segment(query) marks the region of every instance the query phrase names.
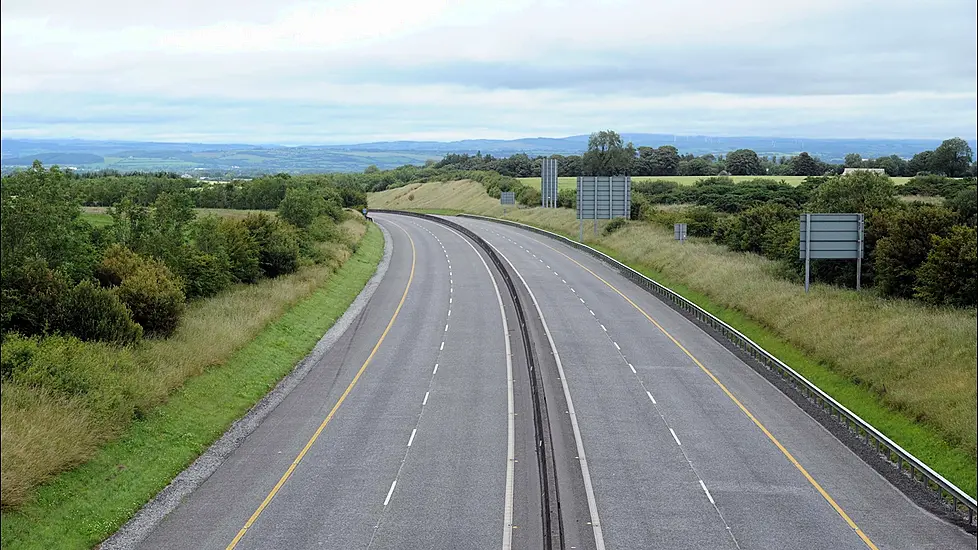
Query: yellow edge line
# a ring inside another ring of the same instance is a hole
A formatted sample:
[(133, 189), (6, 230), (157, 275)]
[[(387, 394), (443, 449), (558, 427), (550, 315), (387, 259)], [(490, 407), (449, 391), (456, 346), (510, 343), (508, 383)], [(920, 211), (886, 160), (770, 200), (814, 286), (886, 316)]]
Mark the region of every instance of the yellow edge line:
[(707, 375), (774, 444), (842, 518), (856, 533), (869, 549), (878, 550), (878, 548), (841, 507), (762, 423), (739, 401), (721, 381), (675, 338), (639, 306), (613, 285), (588, 268), (562, 252), (540, 241), (536, 241), (542, 245), (560, 254), (580, 267), (602, 282), (617, 293), (642, 314), (690, 358)]
[(231, 550), (235, 548), (247, 531), (254, 523), (284, 485), (325, 428), (356, 384), (373, 358), (389, 332), (397, 317), (405, 301), (412, 283), (415, 271), (416, 257), (415, 244), (405, 229), (394, 222), (390, 222), (405, 233), (411, 245), (412, 261), (409, 278), (401, 298), (390, 320), (376, 344), (348, 386), (320, 425), (276, 484), (226, 548), (226, 550)]

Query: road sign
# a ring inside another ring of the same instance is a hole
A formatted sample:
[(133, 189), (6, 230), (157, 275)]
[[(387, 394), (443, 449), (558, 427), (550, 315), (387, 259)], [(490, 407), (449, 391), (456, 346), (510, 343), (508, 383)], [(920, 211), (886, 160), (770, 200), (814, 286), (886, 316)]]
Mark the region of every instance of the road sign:
[(515, 192), (509, 191), (502, 191), (500, 198), (500, 204), (505, 205), (515, 205)]
[(543, 159), (541, 167), (541, 205), (545, 208), (556, 208), (558, 204), (558, 170), (557, 159)]
[(583, 219), (594, 219), (594, 233), (597, 234), (597, 219), (610, 219), (618, 217), (630, 218), (630, 191), (631, 183), (630, 176), (578, 176), (577, 181), (577, 216), (579, 220), (580, 239), (583, 240)]
[(856, 259), (857, 263), (856, 288), (859, 289), (861, 284), (861, 266), (864, 249), (864, 215), (860, 213), (845, 213), (815, 214), (808, 213), (800, 215), (800, 241), (799, 258), (805, 260), (805, 290), (808, 291), (810, 284), (810, 259)]
[(687, 237), (687, 223), (675, 223), (674, 226), (674, 236), (675, 240), (681, 241), (685, 241)]

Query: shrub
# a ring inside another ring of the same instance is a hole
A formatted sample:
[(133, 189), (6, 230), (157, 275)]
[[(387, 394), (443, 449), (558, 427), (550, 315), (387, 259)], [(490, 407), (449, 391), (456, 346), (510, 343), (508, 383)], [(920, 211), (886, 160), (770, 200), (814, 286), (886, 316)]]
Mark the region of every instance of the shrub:
[(602, 232), (606, 235), (609, 235), (617, 231), (628, 224), (628, 220), (622, 217), (618, 217), (609, 221)]
[(540, 205), (542, 201), (542, 198), (540, 190), (526, 186), (521, 188), (521, 192), (517, 190), (517, 199), (520, 204), (531, 207)]
[(915, 287), (915, 296), (925, 302), (937, 305), (948, 305), (962, 307), (975, 307), (978, 303), (978, 238), (974, 227), (956, 226), (951, 228), (946, 238), (936, 235), (932, 236), (931, 249), (922, 265), (917, 270), (917, 283)]
[(23, 265), (13, 267), (3, 273), (0, 289), (0, 329), (4, 333), (16, 331), (26, 335), (42, 334), (50, 329), (50, 312), (56, 311), (69, 289), (67, 279), (61, 272), (50, 269), (43, 260), (36, 258), (26, 261)]
[(557, 207), (563, 208), (576, 209), (576, 190), (568, 189), (559, 189), (558, 194)]
[(815, 190), (809, 207), (815, 212), (858, 213), (867, 213), (877, 210), (883, 210), (896, 205), (895, 188), (889, 177), (871, 172), (859, 172), (845, 176), (833, 177), (822, 183)]
[[(724, 227), (722, 244), (728, 246), (731, 250), (761, 254), (765, 253), (765, 241), (772, 239), (766, 233), (775, 228), (782, 232), (783, 230), (780, 226), (789, 223), (797, 224), (797, 211), (776, 203), (768, 203), (750, 208), (734, 218)], [(776, 256), (781, 257), (780, 251)]]
[(973, 187), (969, 189), (963, 189), (945, 202), (945, 206), (951, 210), (956, 212), (961, 222), (972, 227), (978, 226), (978, 189)]
[(932, 245), (931, 235), (945, 236), (950, 229), (956, 217), (954, 213), (942, 207), (924, 206), (915, 206), (895, 211), (888, 224), (888, 232), (876, 245), (874, 263), (876, 284), (884, 295), (908, 298), (913, 296), (917, 280), (916, 271), (927, 258)]
[(202, 298), (212, 296), (228, 288), (233, 283), (229, 262), (225, 254), (209, 254), (191, 246), (185, 246), (180, 260), (179, 274), (183, 284), (184, 293), (188, 299)]
[(114, 292), (99, 287), (88, 281), (82, 281), (68, 292), (60, 308), (58, 319), (59, 331), (86, 341), (103, 341), (121, 345), (125, 345), (138, 341), (142, 336), (143, 328), (134, 322), (131, 313)]
[(698, 206), (689, 208), (683, 212), (683, 217), (687, 226), (687, 232), (689, 236), (704, 237), (709, 237), (713, 235), (717, 221), (717, 215), (712, 209), (704, 207)]
[(168, 336), (174, 331), (184, 310), (185, 297), (180, 281), (174, 277), (166, 266), (157, 260), (145, 259), (141, 266), (123, 279), (116, 291), (120, 299), (131, 310), (134, 320), (141, 325), (147, 335)]
[(105, 251), (102, 261), (95, 271), (96, 277), (102, 285), (111, 287), (119, 286), (124, 279), (134, 273), (145, 263), (146, 259), (121, 244), (113, 244)]
[(241, 220), (227, 219), (222, 219), (218, 227), (218, 233), (221, 237), (228, 260), (230, 274), (236, 282), (250, 283), (255, 282), (261, 275), (259, 264), (260, 251), (258, 243), (250, 233), (247, 226)]

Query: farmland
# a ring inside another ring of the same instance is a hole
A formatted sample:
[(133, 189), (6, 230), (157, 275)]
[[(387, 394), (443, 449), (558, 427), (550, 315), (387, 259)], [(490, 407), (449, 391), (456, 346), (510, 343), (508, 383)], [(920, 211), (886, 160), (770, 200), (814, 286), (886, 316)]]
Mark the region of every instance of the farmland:
[[(680, 185), (693, 185), (698, 181), (703, 179), (707, 176), (632, 176), (632, 182), (659, 180), (676, 182)], [(784, 181), (790, 185), (795, 186), (803, 182), (806, 176), (730, 176), (734, 182), (740, 182), (759, 178), (770, 179), (777, 181)], [(563, 176), (558, 178), (558, 183), (559, 189), (576, 189), (576, 176)], [(539, 187), (540, 181), (540, 177), (520, 177), (519, 180), (526, 185)], [(891, 178), (896, 185), (901, 185), (907, 182), (911, 178), (907, 177), (895, 177)]]

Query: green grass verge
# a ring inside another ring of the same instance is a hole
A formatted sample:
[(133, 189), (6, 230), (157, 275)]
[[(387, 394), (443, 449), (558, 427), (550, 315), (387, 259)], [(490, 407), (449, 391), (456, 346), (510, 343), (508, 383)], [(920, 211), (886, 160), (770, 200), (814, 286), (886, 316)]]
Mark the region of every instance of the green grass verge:
[[(878, 396), (869, 389), (832, 370), (831, 366), (811, 358), (804, 351), (780, 338), (775, 332), (739, 311), (716, 304), (706, 295), (689, 288), (679, 281), (667, 277), (646, 265), (628, 262), (615, 250), (608, 247), (589, 243), (593, 247), (664, 285), (730, 325), (791, 367), (821, 389), (899, 444), (905, 449), (973, 497), (978, 493), (978, 462), (967, 453), (948, 444), (945, 440), (908, 416), (881, 403)], [(540, 227), (575, 240), (576, 236), (549, 228)]]
[(18, 510), (2, 513), (2, 548), (7, 549), (90, 548), (111, 534), (203, 452), (301, 360), (348, 307), (375, 271), (383, 252), (383, 236), (376, 226), (370, 225), (355, 254), (312, 295), (292, 308), (223, 364), (187, 381), (165, 404), (155, 409), (144, 419), (134, 422), (120, 438), (102, 448), (93, 459), (40, 487), (34, 500)]

